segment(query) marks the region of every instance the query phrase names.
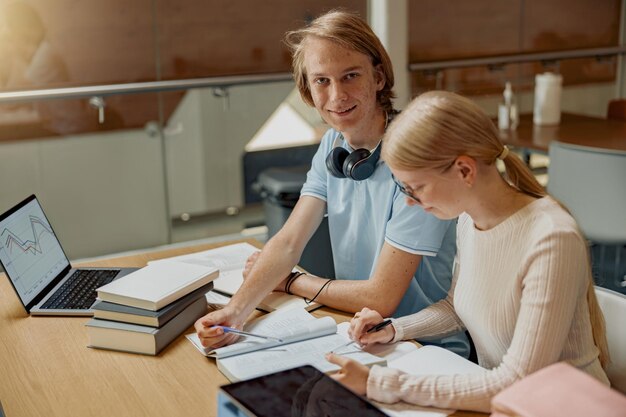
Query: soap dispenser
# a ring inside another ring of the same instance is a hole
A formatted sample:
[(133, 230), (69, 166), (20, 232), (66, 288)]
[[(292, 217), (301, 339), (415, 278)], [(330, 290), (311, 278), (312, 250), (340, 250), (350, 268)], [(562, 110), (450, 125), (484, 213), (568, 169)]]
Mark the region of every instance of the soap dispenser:
[(519, 120), (517, 105), (515, 97), (513, 93), (511, 82), (506, 82), (503, 94), (503, 102), (499, 104), (498, 113), (498, 125), (499, 129), (504, 130), (510, 129), (513, 130), (517, 127)]

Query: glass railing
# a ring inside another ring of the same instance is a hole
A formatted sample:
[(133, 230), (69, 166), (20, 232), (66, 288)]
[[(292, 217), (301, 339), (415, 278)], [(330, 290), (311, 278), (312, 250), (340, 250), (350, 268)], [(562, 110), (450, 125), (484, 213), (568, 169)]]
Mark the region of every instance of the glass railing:
[[(177, 240), (172, 234), (172, 225), (194, 218), (237, 213), (245, 206), (244, 155), (254, 136), (264, 138), (247, 150), (253, 152), (267, 148), (267, 135), (277, 128), (284, 128), (283, 136), (291, 134), (294, 140), (281, 143), (282, 147), (314, 142), (320, 130), (304, 116), (295, 123), (287, 122), (285, 115), (298, 115), (290, 103), (297, 95), (289, 75), (271, 75), (263, 79), (258, 77), (236, 84), (234, 79), (218, 87), (212, 80), (204, 80), (200, 87), (182, 90), (166, 85), (166, 91), (148, 91), (146, 84), (133, 86), (136, 92), (99, 90), (97, 96), (88, 96), (96, 92), (87, 87), (69, 93), (70, 98), (50, 98), (49, 93), (58, 97), (58, 91), (30, 91), (31, 99), (40, 94), (39, 100), (28, 101), (24, 96), (11, 102), (5, 93), (0, 93), (0, 171), (0, 206), (5, 210), (31, 193), (37, 194), (70, 258), (87, 257), (160, 245)], [(93, 97), (104, 98), (99, 107), (93, 103)], [(223, 235), (229, 230), (217, 229)]]

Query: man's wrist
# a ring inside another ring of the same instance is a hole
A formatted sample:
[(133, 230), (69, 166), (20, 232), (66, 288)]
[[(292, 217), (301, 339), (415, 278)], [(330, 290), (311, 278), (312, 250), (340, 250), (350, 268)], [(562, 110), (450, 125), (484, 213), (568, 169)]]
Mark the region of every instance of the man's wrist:
[(247, 317), (252, 311), (254, 308), (249, 309), (249, 305), (245, 303), (241, 304), (238, 300), (235, 294), (227, 305), (222, 309), (230, 316), (232, 321), (243, 323)]
[(296, 271), (294, 271), (289, 274), (286, 279), (285, 284), (284, 292), (288, 294), (292, 294), (290, 290), (293, 283), (296, 279), (305, 274), (304, 272)]

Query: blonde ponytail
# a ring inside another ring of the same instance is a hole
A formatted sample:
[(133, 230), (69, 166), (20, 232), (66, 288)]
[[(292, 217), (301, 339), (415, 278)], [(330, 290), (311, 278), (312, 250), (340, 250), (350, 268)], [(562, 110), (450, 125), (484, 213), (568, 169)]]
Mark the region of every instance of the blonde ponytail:
[(503, 160), (505, 167), (505, 179), (513, 186), (520, 191), (533, 197), (540, 198), (546, 196), (547, 194), (544, 188), (536, 179), (532, 172), (528, 167), (516, 154), (509, 153)]

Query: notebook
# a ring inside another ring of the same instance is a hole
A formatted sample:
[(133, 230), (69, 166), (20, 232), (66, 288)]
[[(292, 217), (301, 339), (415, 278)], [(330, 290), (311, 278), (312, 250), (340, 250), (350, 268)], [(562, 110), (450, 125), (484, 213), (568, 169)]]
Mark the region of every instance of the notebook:
[(35, 195), (31, 195), (0, 216), (0, 263), (27, 312), (32, 315), (48, 315), (89, 316), (93, 315), (91, 307), (96, 300), (96, 288), (136, 270), (136, 268), (83, 268), (77, 269), (72, 267), (40, 204)]

